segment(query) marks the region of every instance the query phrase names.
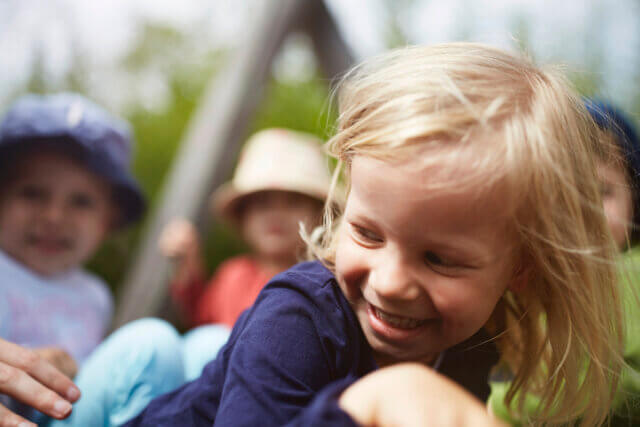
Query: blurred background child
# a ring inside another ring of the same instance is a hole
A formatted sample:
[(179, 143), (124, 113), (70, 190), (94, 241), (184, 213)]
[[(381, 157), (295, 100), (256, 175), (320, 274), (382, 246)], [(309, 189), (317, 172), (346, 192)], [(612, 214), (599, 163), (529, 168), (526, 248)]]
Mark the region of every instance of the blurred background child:
[[(585, 106), (598, 127), (602, 147), (596, 158), (596, 168), (601, 187), (601, 196), (608, 227), (620, 253), (620, 288), (625, 310), (624, 359), (626, 363), (623, 369), (618, 392), (613, 406), (614, 412), (613, 425), (631, 425), (630, 422), (640, 420), (640, 382), (638, 378), (640, 362), (640, 307), (638, 296), (640, 285), (638, 270), (640, 263), (640, 253), (636, 247), (640, 236), (637, 226), (640, 216), (640, 142), (631, 119), (621, 110), (610, 103), (595, 99), (586, 99)], [(509, 382), (494, 378), (492, 385), (493, 396), (492, 409), (503, 418), (516, 422), (511, 416), (505, 405), (504, 400)], [(528, 412), (532, 413), (537, 412), (540, 400), (530, 395), (526, 399)]]
[(320, 222), (323, 204), (330, 186), (330, 177), (327, 160), (321, 150), (321, 141), (314, 136), (285, 129), (267, 129), (257, 133), (250, 138), (242, 152), (232, 181), (224, 185), (213, 194), (211, 201), (213, 214), (234, 228), (248, 245), (250, 253), (232, 258), (221, 264), (211, 279), (207, 281), (201, 246), (194, 226), (186, 220), (177, 220), (169, 224), (160, 238), (160, 247), (165, 255), (175, 260), (175, 268), (170, 293), (188, 327), (211, 323), (217, 323), (232, 327), (241, 312), (252, 304), (262, 288), (272, 276), (294, 265), (304, 245), (299, 235), (300, 223), (311, 229)]
[(611, 233), (621, 253), (620, 262), (620, 281), (625, 311), (625, 326), (624, 359), (626, 364), (622, 372), (619, 391), (614, 407), (615, 411), (613, 425), (628, 425), (640, 423), (640, 298), (640, 252), (638, 244), (640, 240), (640, 169), (640, 141), (632, 120), (619, 108), (605, 101), (595, 99), (586, 101), (587, 109), (600, 129), (603, 141), (613, 147), (613, 155), (599, 158), (596, 164), (601, 184), (604, 210)]
[(110, 325), (113, 308), (112, 297), (105, 282), (81, 268), (108, 235), (138, 220), (145, 210), (144, 198), (129, 169), (131, 142), (127, 124), (111, 115), (87, 99), (75, 94), (66, 93), (46, 96), (28, 95), (21, 98), (9, 109), (0, 125), (0, 309), (0, 337), (17, 344), (34, 349), (72, 378), (75, 373), (75, 363), (81, 363), (101, 340)]
[(639, 192), (640, 186), (640, 144), (638, 140), (637, 133), (631, 121), (621, 110), (609, 103), (597, 100), (587, 100), (586, 105), (592, 117), (599, 127), (602, 133), (602, 139), (614, 147), (613, 155), (598, 159), (597, 164), (598, 174), (602, 184), (602, 199), (610, 230), (619, 249), (623, 251), (638, 243), (639, 231), (635, 224), (640, 224)]

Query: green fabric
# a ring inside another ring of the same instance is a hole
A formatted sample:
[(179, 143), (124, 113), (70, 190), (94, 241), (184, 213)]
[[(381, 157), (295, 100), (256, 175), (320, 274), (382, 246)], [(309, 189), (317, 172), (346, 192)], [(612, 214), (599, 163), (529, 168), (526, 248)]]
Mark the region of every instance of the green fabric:
[[(614, 400), (612, 425), (631, 425), (640, 423), (640, 245), (622, 254), (620, 262), (620, 281), (622, 288), (622, 296), (625, 307), (625, 323), (624, 358), (627, 365), (623, 368), (619, 388)], [(488, 401), (488, 405), (496, 416), (513, 425), (527, 424), (524, 420), (515, 419), (509, 412), (504, 402), (510, 383), (507, 379), (506, 380), (490, 381), (491, 393)], [(539, 404), (539, 397), (527, 395), (524, 407), (525, 414), (534, 414)]]
[(640, 423), (640, 246), (636, 246), (624, 254), (621, 264), (621, 278), (623, 299), (625, 306), (625, 343), (624, 358), (627, 365), (622, 372), (620, 387), (615, 399), (614, 406), (617, 416), (624, 416)]
[[(519, 426), (527, 423), (522, 420), (517, 419), (510, 414), (504, 401), (510, 385), (510, 382), (502, 382), (490, 381), (491, 393), (488, 400), (488, 405), (496, 416), (514, 426)], [(539, 397), (532, 395), (527, 395), (524, 407), (525, 408), (524, 412), (527, 414), (533, 414), (538, 406), (539, 402)]]

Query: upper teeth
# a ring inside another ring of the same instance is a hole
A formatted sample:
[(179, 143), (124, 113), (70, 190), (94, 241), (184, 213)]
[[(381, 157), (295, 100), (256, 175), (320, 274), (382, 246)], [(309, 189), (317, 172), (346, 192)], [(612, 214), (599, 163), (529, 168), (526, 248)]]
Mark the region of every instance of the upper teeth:
[(377, 317), (394, 327), (405, 329), (411, 329), (420, 326), (426, 322), (426, 320), (421, 320), (405, 317), (395, 316), (384, 312), (374, 307), (374, 311)]

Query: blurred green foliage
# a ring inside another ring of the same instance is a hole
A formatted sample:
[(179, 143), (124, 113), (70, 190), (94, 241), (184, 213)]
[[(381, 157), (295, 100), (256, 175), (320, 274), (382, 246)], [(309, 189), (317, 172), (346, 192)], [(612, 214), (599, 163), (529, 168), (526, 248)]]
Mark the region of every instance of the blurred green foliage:
[[(161, 112), (150, 112), (137, 108), (128, 118), (133, 127), (137, 145), (133, 171), (148, 195), (151, 209), (153, 208), (186, 126), (208, 79), (215, 75), (215, 69), (205, 76), (199, 73), (198, 82), (194, 81), (195, 75), (187, 72), (171, 78), (171, 93), (172, 101), (167, 109)], [(291, 83), (272, 80), (268, 82), (263, 101), (257, 111), (250, 129), (251, 133), (266, 127), (285, 127), (315, 134), (323, 138), (330, 134), (330, 128), (335, 119), (327, 101), (329, 89), (327, 81), (317, 77), (308, 81)], [(109, 281), (115, 292), (133, 258), (140, 237), (144, 227), (144, 223), (108, 239), (88, 267)], [(246, 249), (235, 232), (217, 223), (213, 223), (204, 239), (204, 248), (208, 266), (212, 270), (223, 260)]]

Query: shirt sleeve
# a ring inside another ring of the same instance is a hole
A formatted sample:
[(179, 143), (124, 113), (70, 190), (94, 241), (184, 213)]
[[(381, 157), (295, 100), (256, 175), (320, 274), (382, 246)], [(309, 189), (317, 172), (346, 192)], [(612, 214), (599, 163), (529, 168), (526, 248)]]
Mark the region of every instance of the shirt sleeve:
[(107, 284), (100, 278), (92, 274), (87, 273), (83, 273), (82, 279), (82, 286), (87, 288), (90, 293), (88, 299), (92, 303), (92, 308), (98, 315), (98, 320), (99, 335), (95, 338), (99, 341), (94, 344), (96, 345), (105, 336), (111, 324), (114, 311), (114, 303), (113, 296)]
[(205, 290), (207, 284), (205, 279), (201, 277), (197, 277), (185, 283), (181, 282), (172, 282), (170, 285), (170, 291), (171, 299), (178, 308), (182, 321), (191, 327), (199, 323), (196, 315), (199, 302)]
[[(183, 322), (189, 327), (193, 327), (213, 323), (222, 323), (232, 327), (238, 316), (250, 303), (244, 304), (243, 296), (249, 291), (251, 282), (255, 281), (257, 272), (247, 257), (240, 256), (229, 259), (220, 264), (213, 275), (208, 281), (203, 277), (195, 277), (187, 282), (173, 282), (170, 287), (172, 299), (178, 308)], [(264, 277), (260, 274), (260, 288), (268, 281), (268, 277)], [(232, 307), (236, 307), (241, 306), (234, 315), (230, 316), (230, 312), (234, 313)], [(257, 296), (257, 291), (251, 300), (251, 304)]]
[(339, 407), (338, 400), (343, 391), (358, 379), (353, 377), (350, 377), (337, 381), (327, 386), (316, 395), (310, 405), (303, 409), (299, 415), (290, 422), (285, 425), (288, 427), (320, 427), (327, 426), (350, 427), (357, 427), (358, 425), (346, 412)]
[(228, 342), (213, 361), (206, 365), (200, 377), (172, 392), (154, 399), (139, 416), (129, 422), (126, 426), (266, 426), (355, 426), (354, 420), (338, 406), (338, 399), (343, 390), (374, 367), (373, 360), (369, 361), (370, 355), (361, 350), (361, 332), (346, 300), (332, 281), (326, 282), (327, 273), (308, 281), (284, 273), (264, 288), (253, 307), (241, 315), (232, 332)]
[(330, 333), (337, 328), (329, 323), (340, 320), (329, 316), (311, 295), (287, 291), (285, 283), (284, 287), (272, 286), (263, 292), (245, 322), (235, 344), (230, 350), (227, 372), (214, 425), (224, 426), (229, 425), (245, 426), (254, 425), (321, 425), (321, 419), (341, 420), (343, 425), (353, 425), (346, 414), (338, 408), (336, 395), (349, 383), (336, 383), (340, 377), (336, 371), (334, 342), (338, 337)]
[(616, 417), (624, 418), (628, 425), (628, 419), (633, 419), (636, 423), (640, 418), (640, 294), (640, 248), (636, 247), (625, 253), (620, 262), (620, 273), (621, 295), (624, 305), (625, 336), (624, 341), (624, 364), (613, 406)]

